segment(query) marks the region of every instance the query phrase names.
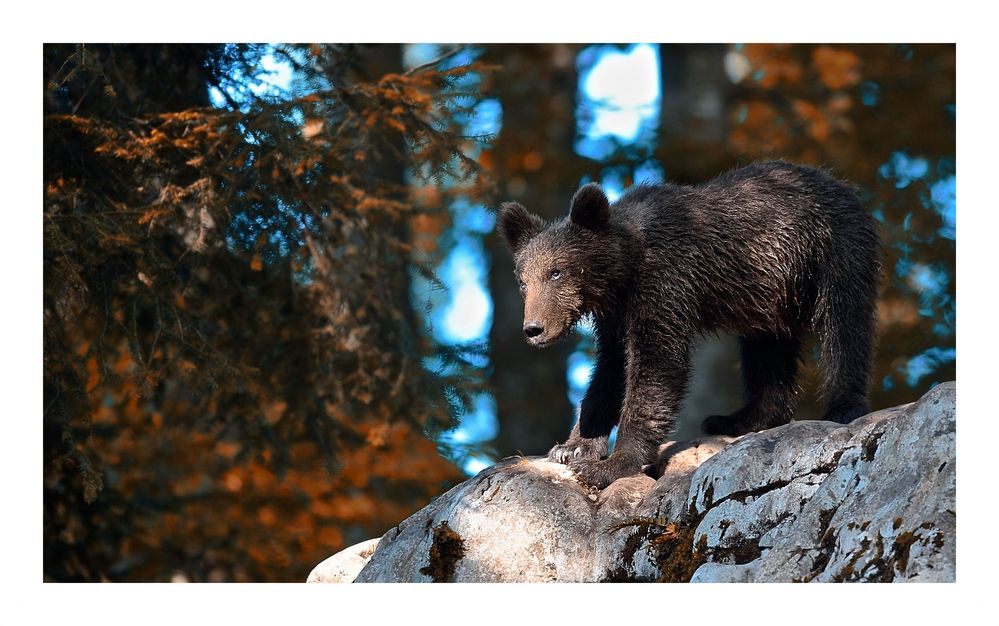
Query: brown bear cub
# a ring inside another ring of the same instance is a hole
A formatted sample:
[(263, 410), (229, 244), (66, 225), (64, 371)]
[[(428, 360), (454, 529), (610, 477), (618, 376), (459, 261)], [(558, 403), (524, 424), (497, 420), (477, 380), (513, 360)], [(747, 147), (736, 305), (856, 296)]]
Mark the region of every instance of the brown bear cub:
[[(846, 423), (868, 412), (867, 396), (875, 328), (875, 306), (879, 284), (879, 239), (875, 220), (862, 208), (853, 189), (817, 169), (780, 162), (764, 162), (733, 170), (699, 186), (641, 185), (631, 189), (612, 205), (597, 184), (584, 185), (574, 196), (568, 216), (548, 225), (517, 203), (504, 203), (498, 217), (499, 231), (515, 257), (516, 275), (525, 303), (524, 332), (528, 342), (541, 348), (566, 337), (584, 314), (593, 314), (598, 358), (569, 440), (548, 452), (549, 460), (568, 464), (584, 482), (601, 488), (656, 461), (658, 447), (669, 435), (685, 395), (691, 368), (691, 344), (697, 334), (715, 331), (733, 332), (740, 337), (746, 405), (731, 415), (706, 417), (702, 426), (708, 434), (738, 435), (789, 423), (796, 408), (796, 374), (804, 337), (813, 331), (821, 346), (822, 392), (828, 403), (824, 419)], [(607, 457), (609, 433), (620, 423), (614, 452)]]

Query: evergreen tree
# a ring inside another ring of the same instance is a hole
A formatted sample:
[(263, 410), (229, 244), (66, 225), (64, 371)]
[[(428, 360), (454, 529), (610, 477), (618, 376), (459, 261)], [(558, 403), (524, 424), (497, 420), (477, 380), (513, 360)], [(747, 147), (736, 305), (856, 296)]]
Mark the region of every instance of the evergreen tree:
[[(458, 86), (458, 78), (479, 67), (467, 65), (440, 71), (436, 62), (401, 72), (400, 46), (52, 45), (45, 47), (44, 176), (45, 576), (53, 580), (165, 580), (175, 572), (192, 580), (303, 580), (311, 566), (345, 545), (383, 532), (460, 476), (426, 437), (452, 425), (465, 393), (477, 384), (460, 354), (444, 354), (455, 365), (442, 374), (427, 371), (422, 360), (438, 354), (407, 299), (410, 272), (430, 273), (431, 259), (411, 243), (424, 217), (440, 214), (440, 204), (418, 201), (444, 177), (457, 184), (448, 193), (478, 193), (477, 165), (463, 155), (469, 144), (453, 119), (476, 102)], [(289, 92), (262, 85), (264, 68), (272, 58), (293, 66), (295, 79)], [(414, 176), (413, 188), (403, 183), (406, 170)]]

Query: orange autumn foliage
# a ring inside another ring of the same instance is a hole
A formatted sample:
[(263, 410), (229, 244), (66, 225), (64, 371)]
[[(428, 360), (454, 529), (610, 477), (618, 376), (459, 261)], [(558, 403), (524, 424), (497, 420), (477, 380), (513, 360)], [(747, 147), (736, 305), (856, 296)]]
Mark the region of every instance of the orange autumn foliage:
[[(437, 250), (425, 240), (415, 255), (411, 225), (440, 218), (440, 206), (413, 203), (406, 192), (405, 169), (431, 187), (445, 175), (455, 182), (440, 199), (482, 191), (477, 165), (461, 152), (468, 142), (452, 119), (475, 100), (454, 87), (455, 79), (480, 67), (465, 64), (442, 71), (432, 65), (400, 72), (399, 46), (286, 46), (276, 51), (295, 63), (310, 92), (279, 99), (254, 93), (232, 77), (256, 74), (265, 46), (177, 45), (46, 45), (44, 143), (45, 576), (47, 580), (303, 580), (313, 565), (350, 543), (381, 534), (461, 477), (459, 471), (439, 454), (432, 436), (450, 426), (479, 380), (460, 360), (448, 372), (429, 372), (422, 363), (442, 350), (423, 330), (409, 299), (409, 270), (429, 273)], [(208, 106), (209, 85), (228, 105)]]

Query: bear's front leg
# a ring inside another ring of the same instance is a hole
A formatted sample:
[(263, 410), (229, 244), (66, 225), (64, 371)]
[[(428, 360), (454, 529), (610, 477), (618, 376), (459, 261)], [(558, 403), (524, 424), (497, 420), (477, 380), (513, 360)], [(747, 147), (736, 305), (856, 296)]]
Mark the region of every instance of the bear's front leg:
[(654, 321), (648, 324), (637, 324), (628, 335), (633, 357), (628, 372), (617, 441), (611, 455), (604, 460), (578, 459), (570, 462), (569, 466), (585, 484), (603, 489), (619, 478), (642, 473), (643, 466), (656, 463), (659, 445), (667, 439), (684, 396), (689, 375), (689, 338), (667, 331), (661, 322)]
[(609, 435), (618, 422), (621, 411), (624, 392), (624, 359), (621, 326), (615, 319), (604, 317), (597, 321), (596, 331), (597, 356), (593, 375), (580, 405), (579, 417), (567, 441), (552, 448), (547, 455), (549, 460), (565, 464), (579, 460), (598, 461), (607, 455)]

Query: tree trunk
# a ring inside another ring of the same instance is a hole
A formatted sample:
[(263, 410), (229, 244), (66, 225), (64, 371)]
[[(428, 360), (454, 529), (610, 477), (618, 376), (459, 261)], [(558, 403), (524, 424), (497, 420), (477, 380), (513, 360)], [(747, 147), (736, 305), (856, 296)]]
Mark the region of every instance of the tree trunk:
[[(501, 45), (488, 48), (483, 60), (500, 66), (490, 90), (500, 95), (503, 113), (502, 129), (490, 153), (500, 201), (515, 200), (549, 221), (565, 214), (579, 180), (565, 176), (575, 158), (575, 96), (577, 88), (575, 61), (578, 46), (559, 44), (544, 46)], [(522, 332), (523, 303), (514, 279), (512, 257), (496, 234), (485, 241), (492, 261), (488, 285), (494, 301), (494, 318), (489, 338), (492, 364), (492, 387), (497, 402), (499, 433), (494, 445), (501, 456), (517, 453), (542, 454), (567, 436), (573, 421), (573, 409), (567, 397), (567, 358), (575, 345), (571, 341), (540, 350), (527, 345)]]

